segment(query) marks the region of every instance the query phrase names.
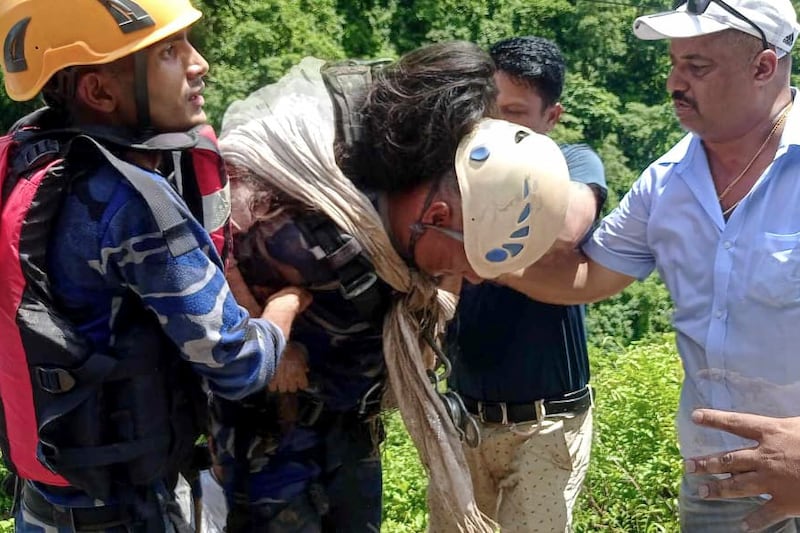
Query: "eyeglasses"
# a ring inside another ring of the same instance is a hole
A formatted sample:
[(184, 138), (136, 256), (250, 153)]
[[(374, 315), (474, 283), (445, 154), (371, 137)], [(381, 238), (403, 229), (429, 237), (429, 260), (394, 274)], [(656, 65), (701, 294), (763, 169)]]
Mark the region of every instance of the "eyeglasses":
[[(421, 229), (431, 229), (441, 233), (455, 240), (460, 242), (464, 242), (464, 236), (463, 232), (430, 224), (422, 223), (415, 224)], [(416, 225), (412, 225), (412, 231), (414, 226)]]
[(763, 30), (752, 21), (740, 12), (722, 0), (686, 0), (687, 12), (692, 14), (699, 15), (704, 13), (712, 2), (713, 2), (737, 18), (747, 23), (757, 31), (762, 41), (763, 50), (771, 49), (770, 47)]

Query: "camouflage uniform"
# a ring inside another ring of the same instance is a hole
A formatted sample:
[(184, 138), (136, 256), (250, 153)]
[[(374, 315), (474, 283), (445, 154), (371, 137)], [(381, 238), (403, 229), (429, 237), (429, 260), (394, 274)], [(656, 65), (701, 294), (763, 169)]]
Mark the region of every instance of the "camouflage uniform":
[[(256, 225), (235, 244), (237, 261), (247, 284), (275, 289), (291, 283), (302, 285), (313, 294), (313, 303), (294, 323), (291, 340), (307, 352), (309, 387), (302, 392), (252, 396), (241, 402), (216, 401), (212, 418), (216, 457), (223, 470), (223, 483), (229, 504), (228, 531), (309, 532), (325, 531), (352, 532), (379, 531), (381, 518), (381, 469), (377, 446), (382, 439), (382, 428), (377, 415), (386, 375), (382, 352), (383, 310), (366, 317), (343, 296), (336, 272), (313, 249), (297, 218), (285, 213)], [(389, 300), (387, 287), (380, 284), (384, 302)]]

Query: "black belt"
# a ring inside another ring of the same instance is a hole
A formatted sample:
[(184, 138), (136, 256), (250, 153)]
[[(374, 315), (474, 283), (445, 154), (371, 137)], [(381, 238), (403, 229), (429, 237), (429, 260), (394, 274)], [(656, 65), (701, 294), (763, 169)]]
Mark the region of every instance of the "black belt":
[(102, 531), (117, 526), (129, 526), (131, 522), (129, 514), (120, 506), (115, 505), (89, 508), (78, 508), (55, 505), (46, 500), (36, 489), (25, 483), (22, 492), (22, 500), (25, 509), (29, 512), (38, 520), (46, 524), (66, 529), (68, 531)]
[[(538, 417), (536, 405), (538, 402), (521, 404), (501, 402), (486, 402), (467, 397), (462, 395), (463, 402), (467, 410), (482, 422), (506, 424), (537, 421)], [(545, 418), (553, 416), (561, 416), (569, 414), (578, 414), (587, 410), (592, 403), (593, 394), (591, 387), (587, 386), (579, 390), (568, 394), (558, 399), (542, 400)]]

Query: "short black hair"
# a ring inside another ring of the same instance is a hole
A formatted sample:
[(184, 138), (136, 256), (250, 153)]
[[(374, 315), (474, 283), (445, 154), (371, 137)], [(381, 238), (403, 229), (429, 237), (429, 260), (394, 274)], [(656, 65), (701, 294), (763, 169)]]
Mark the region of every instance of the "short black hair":
[(564, 58), (558, 46), (553, 42), (545, 38), (533, 36), (520, 36), (501, 40), (490, 47), (490, 54), (495, 63), (497, 70), (527, 84), (538, 92), (547, 106), (553, 105), (560, 100), (564, 85), (566, 66)]
[(357, 143), (340, 164), (350, 178), (374, 191), (396, 192), (407, 191), (426, 182), (440, 180), (454, 172), (454, 157), (459, 142), (482, 117), (493, 114), (495, 108), (496, 88), (493, 80), (494, 66), (489, 54), (476, 45), (465, 41), (448, 41), (425, 46), (408, 53), (377, 73), (362, 109), (366, 143)]

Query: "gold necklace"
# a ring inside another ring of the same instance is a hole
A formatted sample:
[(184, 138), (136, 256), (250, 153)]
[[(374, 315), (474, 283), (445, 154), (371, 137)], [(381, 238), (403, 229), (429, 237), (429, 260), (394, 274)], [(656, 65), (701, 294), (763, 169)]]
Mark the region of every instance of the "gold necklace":
[[(724, 198), (744, 176), (761, 154), (771, 139), (785, 121), (792, 106), (791, 100), (781, 111), (777, 119), (771, 129), (768, 135), (762, 143), (751, 159), (740, 173), (728, 185), (722, 192), (718, 194), (718, 200), (721, 206)], [(741, 198), (726, 209), (722, 209), (723, 216), (727, 216), (734, 208), (738, 206), (742, 199)]]

